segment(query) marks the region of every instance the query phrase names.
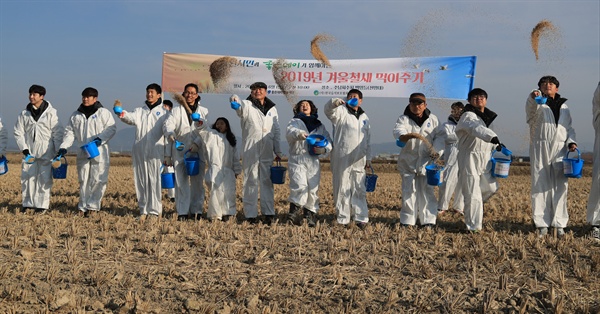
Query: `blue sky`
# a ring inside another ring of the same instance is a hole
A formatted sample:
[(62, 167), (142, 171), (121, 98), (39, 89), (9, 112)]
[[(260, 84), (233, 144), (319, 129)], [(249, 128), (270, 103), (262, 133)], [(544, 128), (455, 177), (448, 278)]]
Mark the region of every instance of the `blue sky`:
[[(592, 150), (594, 133), (591, 122), (591, 104), (592, 94), (600, 78), (600, 1), (254, 1), (56, 1), (0, 0), (0, 116), (12, 135), (15, 118), (28, 102), (27, 91), (31, 84), (40, 84), (48, 88), (46, 98), (56, 107), (63, 125), (81, 102), (80, 92), (89, 85), (100, 90), (99, 100), (109, 108), (117, 98), (130, 108), (142, 105), (145, 98), (145, 87), (152, 82), (161, 82), (162, 52), (175, 52), (277, 58), (311, 59), (309, 42), (317, 33), (327, 33), (336, 38), (336, 42), (323, 48), (330, 59), (343, 59), (436, 56), (478, 56), (475, 84), (489, 93), (488, 106), (499, 114), (496, 126), (500, 139), (516, 152), (526, 153), (528, 133), (524, 115), (525, 98), (542, 75), (555, 75), (561, 82), (559, 93), (568, 100), (581, 149)], [(365, 94), (364, 108), (374, 122), (373, 143), (392, 142), (392, 127), (408, 102), (405, 98), (370, 98)], [(237, 118), (228, 106), (228, 95), (204, 94), (201, 103), (210, 109), (211, 117), (224, 116), (230, 119), (237, 135), (241, 135)], [(530, 31), (542, 18), (551, 21), (558, 29), (558, 35), (540, 42), (540, 60), (536, 61), (530, 45)], [(443, 121), (448, 116), (450, 100), (430, 100), (429, 109)], [(292, 115), (284, 97), (275, 97), (284, 128)], [(312, 98), (321, 109), (327, 98)], [(127, 127), (117, 122), (119, 130)]]

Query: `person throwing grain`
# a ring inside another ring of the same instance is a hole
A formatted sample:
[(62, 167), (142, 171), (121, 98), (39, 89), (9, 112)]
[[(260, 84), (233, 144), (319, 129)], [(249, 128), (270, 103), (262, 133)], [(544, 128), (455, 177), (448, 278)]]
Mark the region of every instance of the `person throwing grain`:
[[(532, 216), (540, 237), (546, 236), (549, 227), (555, 228), (557, 236), (562, 237), (569, 218), (567, 208), (568, 179), (564, 174), (562, 159), (566, 154), (568, 150), (574, 151), (577, 147), (575, 130), (572, 126), (570, 111), (566, 103), (567, 99), (563, 98), (558, 94), (559, 82), (555, 76), (543, 76), (538, 82), (538, 90), (531, 91), (526, 100), (526, 119), (530, 129), (531, 187)], [(536, 100), (539, 95), (547, 101), (543, 104), (537, 104), (540, 99)]]
[(353, 217), (357, 226), (362, 229), (366, 227), (368, 220), (368, 210), (366, 198), (366, 168), (372, 169), (371, 160), (371, 148), (370, 144), (371, 128), (369, 119), (362, 106), (363, 93), (357, 89), (351, 89), (348, 93), (345, 101), (339, 98), (333, 98), (325, 104), (325, 114), (332, 123), (334, 129), (333, 148), (331, 155), (331, 166), (333, 178), (333, 192), (337, 218), (337, 223), (341, 225), (348, 225)]
[(436, 160), (439, 156), (437, 151), (442, 150), (444, 142), (441, 136), (436, 137), (434, 130), (439, 126), (438, 118), (428, 110), (426, 96), (421, 93), (412, 93), (409, 98), (409, 103), (406, 107), (403, 114), (398, 118), (393, 130), (393, 136), (405, 144), (398, 155), (398, 169), (402, 178), (402, 206), (400, 214), (400, 223), (404, 226), (414, 226), (418, 220), (421, 226), (429, 228), (433, 227), (436, 223), (438, 205), (433, 186), (427, 184), (426, 172), (425, 168), (432, 158)]
[(270, 168), (275, 154), (275, 160), (280, 160), (282, 155), (280, 147), (280, 129), (278, 113), (274, 103), (267, 97), (267, 85), (262, 82), (255, 82), (250, 86), (251, 92), (246, 100), (241, 100), (236, 94), (230, 97), (231, 105), (239, 117), (241, 125), (243, 145), (242, 155), (243, 179), (243, 209), (245, 217), (250, 223), (257, 223), (258, 209), (257, 205), (260, 191), (260, 208), (266, 223), (271, 224), (275, 219), (274, 196), (274, 188), (270, 176)]
[(594, 157), (593, 164), (592, 181), (587, 208), (587, 222), (592, 225), (591, 238), (600, 241), (600, 193), (597, 192), (600, 191), (600, 81), (594, 93), (592, 102), (593, 106), (593, 126), (595, 130)]
[(498, 186), (496, 179), (491, 174), (491, 153), (495, 147), (501, 145), (497, 135), (493, 130), (493, 123), (497, 117), (496, 113), (487, 108), (487, 101), (488, 95), (486, 91), (480, 88), (475, 88), (469, 92), (468, 97), (469, 102), (465, 107), (456, 128), (456, 134), (458, 138), (458, 165), (460, 170), (458, 179), (464, 198), (464, 220), (468, 232), (475, 233), (482, 229), (484, 203), (497, 192)]

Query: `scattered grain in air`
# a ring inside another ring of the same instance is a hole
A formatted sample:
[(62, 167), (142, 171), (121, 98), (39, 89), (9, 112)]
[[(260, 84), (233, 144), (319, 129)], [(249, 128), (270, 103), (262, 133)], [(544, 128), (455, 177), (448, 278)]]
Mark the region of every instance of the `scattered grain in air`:
[(333, 36), (326, 34), (317, 34), (311, 41), (311, 53), (314, 58), (319, 61), (320, 61), (328, 66), (332, 66), (331, 65), (328, 58), (323, 52), (320, 47), (320, 45), (329, 43), (335, 41), (335, 39)]
[(557, 28), (549, 21), (544, 19), (537, 24), (533, 29), (531, 33), (531, 45), (537, 61), (539, 58), (539, 50), (538, 52), (539, 46), (540, 38), (547, 38), (552, 40), (552, 37), (557, 36)]
[(237, 64), (237, 59), (233, 57), (228, 56), (224, 56), (213, 61), (209, 67), (209, 72), (216, 92), (218, 92), (222, 86), (229, 78), (231, 73), (231, 69)]

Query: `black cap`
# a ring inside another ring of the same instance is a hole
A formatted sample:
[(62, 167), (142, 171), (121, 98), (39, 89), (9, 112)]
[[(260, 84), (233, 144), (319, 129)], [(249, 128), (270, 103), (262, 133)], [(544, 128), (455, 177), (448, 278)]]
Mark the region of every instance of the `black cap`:
[(267, 85), (263, 82), (257, 82), (253, 83), (250, 87), (251, 90), (253, 90), (257, 88), (262, 88), (267, 89)]

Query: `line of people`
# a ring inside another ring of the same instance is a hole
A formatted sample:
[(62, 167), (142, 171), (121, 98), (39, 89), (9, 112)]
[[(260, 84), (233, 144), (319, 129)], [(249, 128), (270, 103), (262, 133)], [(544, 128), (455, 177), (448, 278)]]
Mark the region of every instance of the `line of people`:
[[(204, 210), (204, 180), (209, 190), (207, 219), (226, 220), (236, 214), (235, 185), (237, 176), (243, 172), (243, 215), (251, 223), (259, 223), (259, 207), (265, 224), (275, 221), (274, 191), (270, 170), (273, 161), (281, 161), (279, 117), (275, 103), (267, 97), (267, 85), (261, 81), (250, 85), (250, 95), (243, 100), (235, 94), (230, 97), (231, 107), (239, 117), (242, 131), (242, 146), (240, 154), (228, 120), (221, 116), (210, 125), (208, 109), (200, 105), (199, 87), (192, 83), (185, 85), (180, 104), (168, 109), (160, 85), (154, 83), (147, 86), (145, 105), (131, 110), (114, 110), (122, 122), (134, 126), (136, 135), (132, 150), (135, 185), (141, 219), (160, 216), (162, 212), (160, 177), (163, 167), (173, 166), (175, 173), (176, 210), (179, 219), (200, 218)], [(484, 203), (498, 191), (498, 182), (491, 172), (490, 159), (493, 149), (503, 146), (492, 124), (498, 116), (487, 107), (488, 92), (478, 87), (469, 92), (466, 106), (459, 102), (452, 103), (449, 119), (443, 123), (427, 108), (427, 97), (421, 93), (413, 93), (393, 129), (393, 136), (402, 147), (398, 159), (398, 169), (401, 176), (402, 205), (399, 222), (404, 226), (419, 225), (429, 228), (436, 224), (437, 216), (451, 210), (463, 213), (467, 231), (476, 232), (482, 229)], [(333, 138), (318, 117), (318, 109), (311, 100), (302, 100), (293, 107), (294, 116), (285, 129), (289, 146), (289, 169), (290, 187), (288, 220), (296, 224), (304, 219), (311, 227), (316, 224), (319, 209), (320, 159), (329, 154), (333, 179), (333, 193), (337, 224), (348, 225), (353, 221), (362, 229), (369, 221), (365, 179), (368, 168), (372, 170), (370, 145), (371, 123), (362, 106), (363, 96), (361, 91), (354, 89), (348, 92), (345, 99), (333, 98), (324, 105), (324, 112), (333, 125)], [(51, 162), (63, 157), (72, 145), (96, 144), (100, 155), (90, 160), (83, 149), (77, 152), (77, 167), (80, 190), (79, 210), (84, 216), (100, 210), (107, 182), (110, 153), (108, 143), (117, 131), (111, 112), (98, 101), (98, 90), (88, 87), (82, 93), (82, 103), (71, 116), (65, 128), (60, 124), (55, 108), (45, 99), (46, 89), (33, 84), (29, 90), (29, 103), (17, 119), (13, 134), (24, 157), (21, 176), (23, 208), (43, 212), (48, 209), (52, 183)], [(531, 195), (533, 221), (541, 237), (551, 228), (561, 237), (568, 222), (567, 199), (568, 180), (563, 174), (562, 157), (578, 148), (567, 102), (558, 94), (559, 82), (554, 76), (543, 76), (526, 100), (526, 118), (530, 127)], [(596, 134), (592, 191), (598, 191), (599, 163), (600, 98), (598, 88), (593, 98), (594, 126)], [(436, 198), (433, 186), (427, 183), (425, 166), (439, 159), (444, 163), (446, 176)], [(600, 240), (600, 193), (590, 193), (587, 220), (592, 226), (592, 236)], [(196, 154), (200, 157), (199, 176), (186, 175), (185, 154)], [(328, 144), (318, 147), (306, 142), (310, 135), (320, 135)], [(6, 131), (0, 119), (0, 156), (4, 157)], [(536, 96), (547, 99), (543, 104), (536, 102)], [(122, 107), (117, 100), (114, 107)], [(449, 206), (453, 194), (455, 202)]]

